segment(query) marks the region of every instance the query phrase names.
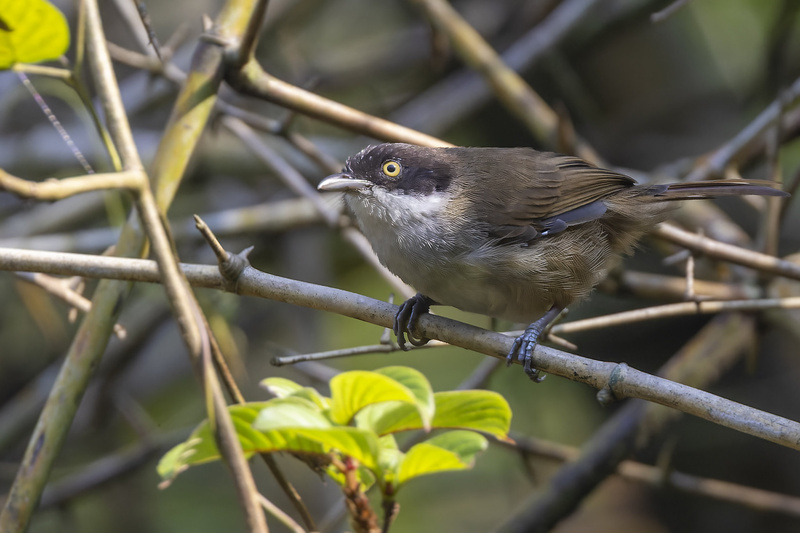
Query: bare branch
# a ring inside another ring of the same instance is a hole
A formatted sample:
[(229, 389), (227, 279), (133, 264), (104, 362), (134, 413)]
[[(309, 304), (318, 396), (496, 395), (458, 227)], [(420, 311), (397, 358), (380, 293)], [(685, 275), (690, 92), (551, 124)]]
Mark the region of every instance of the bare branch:
[(743, 248), (727, 244), (683, 230), (668, 224), (661, 224), (654, 230), (653, 235), (707, 256), (748, 267), (767, 273), (774, 274), (796, 280), (800, 280), (800, 266), (778, 258)]
[(91, 191), (113, 189), (117, 188), (131, 190), (137, 190), (146, 178), (141, 170), (131, 170), (118, 172), (94, 174), (69, 178), (53, 179), (42, 182), (34, 182), (16, 177), (0, 169), (0, 189), (4, 189), (19, 196), (41, 200), (52, 201)]
[[(599, 389), (607, 389), (607, 394), (616, 399), (635, 397), (661, 404), (752, 435), (795, 449), (800, 449), (800, 423), (751, 408), (684, 385), (638, 371), (625, 365), (598, 361), (559, 351), (539, 345), (534, 352), (533, 365), (542, 371), (584, 383)], [(385, 327), (390, 327), (397, 311), (397, 306), (340, 290), (274, 276), (246, 267), (237, 283), (238, 294), (261, 297), (301, 306), (334, 312)], [(122, 278), (134, 281), (159, 282), (160, 275), (154, 261), (0, 249), (0, 269), (44, 271), (59, 274)], [(504, 360), (514, 338), (434, 315), (426, 314), (419, 318), (420, 334)], [(181, 264), (182, 270), (193, 285), (223, 290), (227, 285), (215, 266)]]
[(257, 62), (251, 60), (243, 69), (230, 72), (226, 79), (234, 88), (243, 93), (266, 100), (301, 113), (355, 132), (386, 141), (403, 142), (427, 146), (450, 146), (449, 143), (422, 133), (370, 115), (304, 90), (276, 78), (265, 72)]

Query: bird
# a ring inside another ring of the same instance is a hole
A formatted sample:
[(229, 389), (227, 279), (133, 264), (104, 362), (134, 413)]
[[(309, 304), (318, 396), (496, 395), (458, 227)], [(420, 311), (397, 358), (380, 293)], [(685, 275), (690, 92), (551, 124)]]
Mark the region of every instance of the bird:
[(452, 306), (461, 310), (530, 325), (517, 337), (506, 358), (509, 365), (516, 359), (522, 363), (526, 374), (535, 382), (544, 378), (532, 363), (532, 353), (547, 325), (572, 303), (586, 298), (623, 256), (632, 253), (638, 240), (677, 207), (675, 201), (734, 195), (789, 196), (769, 181), (733, 179), (662, 184), (639, 184), (627, 175), (593, 165), (579, 158), (530, 148), (466, 147), (427, 147), (401, 143), (372, 144), (347, 159), (343, 172), (326, 177), (318, 184), (318, 190), (343, 192), (345, 206), (383, 265), (418, 292), (400, 306), (392, 325), (400, 347), (406, 350), (405, 336), (412, 345), (423, 345), (430, 340), (416, 333), (416, 321), (434, 305)]

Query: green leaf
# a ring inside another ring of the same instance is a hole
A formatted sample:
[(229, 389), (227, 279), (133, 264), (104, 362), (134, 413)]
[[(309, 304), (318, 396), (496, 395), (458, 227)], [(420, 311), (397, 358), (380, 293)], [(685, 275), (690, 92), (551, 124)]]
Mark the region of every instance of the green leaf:
[(451, 470), (460, 470), (470, 468), (477, 453), (486, 449), (488, 443), (483, 436), (469, 431), (453, 431), (438, 436), (412, 447), (405, 455), (397, 470), (396, 489), (411, 479), (424, 475)]
[(303, 389), (303, 386), (289, 379), (280, 377), (270, 377), (262, 380), (259, 385), (278, 398), (284, 398), (290, 396)]
[[(315, 441), (324, 446), (326, 453), (333, 449), (343, 454), (351, 457), (370, 470), (377, 472), (379, 449), (378, 439), (373, 433), (353, 427), (333, 427), (328, 429), (300, 429), (292, 430), (292, 434), (299, 437)], [(288, 447), (287, 451), (296, 451)]]
[(406, 430), (423, 429), (423, 425), (417, 408), (412, 404), (394, 401), (377, 404), (366, 407), (356, 416), (356, 426), (370, 430), (381, 436)]
[[(357, 428), (332, 426), (330, 421), (323, 414), (316, 410), (316, 404), (303, 398), (289, 397), (269, 401), (267, 406), (262, 409), (253, 423), (253, 428), (261, 432), (275, 443), (279, 438), (285, 440), (280, 449), (284, 451), (319, 453), (327, 453), (332, 450), (336, 450), (357, 460), (367, 468), (375, 471), (378, 467), (379, 446), (377, 437), (374, 433)], [(321, 448), (308, 446), (307, 440), (320, 444)], [(276, 451), (274, 450), (257, 450), (261, 451)]]
[(434, 394), (430, 384), (425, 375), (413, 368), (401, 366), (391, 366), (376, 370), (375, 372), (391, 378), (400, 383), (409, 389), (417, 400), (416, 404), (426, 430), (430, 429), (431, 420), (435, 410)]
[(0, 69), (7, 69), (16, 63), (32, 63), (56, 59), (65, 53), (69, 45), (69, 29), (64, 15), (46, 0), (0, 0)]
[(287, 397), (272, 400), (262, 409), (253, 423), (253, 427), (258, 430), (264, 431), (287, 428), (331, 428), (331, 422), (320, 411), (315, 403), (304, 398), (296, 397)]
[(483, 390), (467, 390), (463, 391), (448, 391), (435, 393), (436, 412), (433, 422), (434, 428), (449, 428), (468, 429), (490, 434), (500, 439), (507, 440), (512, 415), (511, 410), (505, 398), (496, 392)]
[(261, 380), (260, 385), (273, 395), (279, 398), (296, 397), (306, 398), (318, 405), (320, 409), (324, 410), (330, 407), (330, 402), (316, 390), (310, 387), (305, 387), (295, 382), (285, 378), (276, 377), (272, 377)]
[[(208, 421), (204, 421), (194, 430), (186, 441), (176, 446), (164, 455), (157, 466), (157, 470), (162, 479), (172, 480), (181, 472), (190, 466), (215, 460), (219, 458), (219, 453), (209, 427)], [(245, 453), (249, 457), (253, 452), (247, 453), (248, 448), (252, 449), (252, 436), (248, 430), (262, 408), (266, 406), (267, 402), (258, 402), (242, 405), (230, 406), (228, 410), (238, 434), (240, 442)], [(240, 433), (239, 428), (243, 428)]]
[(424, 442), (412, 447), (401, 462), (396, 475), (395, 491), (399, 489), (402, 485), (411, 479), (421, 476), (443, 471), (466, 469), (467, 467), (454, 453)]
[(488, 446), (488, 440), (480, 434), (471, 431), (463, 430), (454, 430), (442, 433), (429, 439), (424, 442), (455, 453), (462, 462), (471, 466), (474, 462), (475, 457), (478, 453), (486, 450)]
[[(228, 407), (245, 456), (250, 458), (254, 453), (282, 451), (323, 456), (334, 450), (354, 458), (367, 468), (375, 472), (379, 471), (378, 463), (379, 447), (378, 439), (372, 432), (350, 427), (331, 427), (331, 422), (315, 409), (313, 402), (299, 398), (287, 398)], [(204, 421), (195, 429), (187, 440), (166, 453), (159, 463), (157, 470), (162, 479), (170, 481), (187, 467), (219, 459), (220, 456), (208, 422)], [(265, 430), (253, 428), (254, 421)]]
[(339, 374), (330, 380), (331, 398), (331, 418), (336, 424), (347, 425), (358, 412), (369, 405), (389, 401), (399, 401), (412, 404), (415, 410), (420, 408), (417, 398), (409, 388), (390, 377), (375, 372), (363, 371), (350, 371)]
[[(480, 390), (438, 392), (434, 394), (435, 412), (431, 425), (435, 428), (467, 429), (491, 434), (501, 439), (507, 439), (507, 434), (510, 427), (511, 411), (505, 399), (495, 392)], [(380, 435), (424, 428), (416, 409), (409, 405), (396, 402), (372, 406), (358, 417), (359, 427), (368, 427)]]

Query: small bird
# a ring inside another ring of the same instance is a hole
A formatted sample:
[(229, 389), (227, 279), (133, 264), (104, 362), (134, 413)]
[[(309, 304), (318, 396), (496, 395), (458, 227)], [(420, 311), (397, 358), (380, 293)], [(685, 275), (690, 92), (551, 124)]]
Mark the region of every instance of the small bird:
[(516, 340), (507, 357), (509, 365), (516, 357), (534, 382), (544, 379), (532, 365), (532, 352), (544, 328), (572, 302), (585, 298), (645, 233), (667, 217), (676, 200), (695, 199), (729, 195), (789, 196), (762, 180), (720, 180), (642, 186), (628, 176), (594, 166), (578, 158), (526, 148), (457, 147), (435, 148), (389, 142), (368, 147), (347, 160), (344, 172), (326, 177), (318, 186), (319, 190), (344, 192), (344, 202), (383, 265), (419, 292), (400, 306), (392, 327), (403, 350), (406, 333), (411, 344), (422, 345), (430, 340), (415, 334), (416, 320), (433, 305), (447, 305), (471, 312), (531, 325)]

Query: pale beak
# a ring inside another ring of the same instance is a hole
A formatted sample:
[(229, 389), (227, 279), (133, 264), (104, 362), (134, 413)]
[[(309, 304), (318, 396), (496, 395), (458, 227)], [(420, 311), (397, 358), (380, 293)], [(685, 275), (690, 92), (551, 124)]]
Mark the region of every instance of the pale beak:
[(317, 186), (318, 190), (327, 191), (334, 191), (338, 192), (349, 191), (363, 189), (373, 184), (367, 180), (357, 179), (346, 173), (341, 173), (328, 176)]

